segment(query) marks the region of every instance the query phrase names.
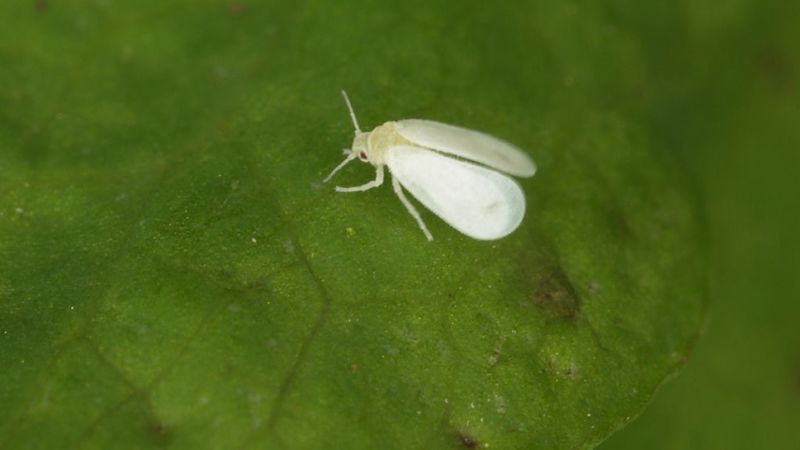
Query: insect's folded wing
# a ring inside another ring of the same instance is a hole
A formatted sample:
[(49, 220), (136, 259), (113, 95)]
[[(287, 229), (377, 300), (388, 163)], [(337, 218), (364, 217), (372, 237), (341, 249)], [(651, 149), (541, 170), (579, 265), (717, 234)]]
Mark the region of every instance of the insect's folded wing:
[(523, 192), (516, 182), (507, 176), (481, 166), (462, 161), (434, 151), (408, 146), (397, 146), (389, 149), (386, 154), (386, 162), (391, 172), (410, 193), (425, 206), (449, 224), (466, 235), (476, 239), (489, 240), (502, 238), (515, 230), (521, 222), (525, 212), (525, 200)]
[(484, 164), (509, 174), (522, 177), (530, 177), (535, 173), (536, 167), (531, 158), (521, 150), (509, 143), (502, 140), (481, 132), (438, 122), (418, 119), (408, 119), (396, 121), (396, 130), (405, 138), (417, 145), (447, 153)]

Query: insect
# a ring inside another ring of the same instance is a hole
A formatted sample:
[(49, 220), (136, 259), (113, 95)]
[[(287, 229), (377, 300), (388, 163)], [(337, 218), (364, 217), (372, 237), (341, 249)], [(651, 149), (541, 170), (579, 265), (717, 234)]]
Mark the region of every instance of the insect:
[(344, 150), (345, 158), (323, 181), (328, 182), (339, 170), (356, 158), (375, 167), (376, 175), (374, 180), (355, 187), (336, 187), (336, 192), (361, 192), (383, 185), (385, 166), (389, 168), (395, 193), (430, 241), (433, 237), (416, 209), (403, 192), (403, 187), (425, 206), (451, 226), (467, 236), (480, 240), (495, 240), (510, 234), (519, 226), (525, 213), (525, 199), (523, 191), (513, 179), (499, 172), (521, 177), (532, 177), (536, 171), (535, 162), (520, 149), (502, 140), (481, 132), (429, 120), (409, 119), (387, 122), (367, 133), (361, 130), (346, 92), (341, 90), (355, 129), (355, 136), (351, 148)]

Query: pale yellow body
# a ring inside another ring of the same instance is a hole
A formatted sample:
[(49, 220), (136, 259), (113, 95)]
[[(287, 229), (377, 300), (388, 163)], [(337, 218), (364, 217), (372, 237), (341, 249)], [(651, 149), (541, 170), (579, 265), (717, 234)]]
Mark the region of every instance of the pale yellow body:
[(381, 166), (385, 165), (385, 152), (390, 148), (397, 146), (417, 146), (399, 134), (396, 129), (396, 122), (390, 121), (377, 127), (370, 132), (361, 132), (356, 134), (352, 146), (352, 151), (357, 155), (360, 160), (370, 163), (375, 166)]

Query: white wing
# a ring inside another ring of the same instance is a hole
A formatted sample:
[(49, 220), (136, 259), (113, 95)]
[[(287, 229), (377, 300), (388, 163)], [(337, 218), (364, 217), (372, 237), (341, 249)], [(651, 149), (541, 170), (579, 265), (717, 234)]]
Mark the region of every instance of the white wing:
[(497, 172), (478, 165), (458, 160), (430, 150), (407, 146), (397, 146), (388, 149), (385, 156), (387, 164), (391, 172), (410, 193), (435, 214), (462, 233), (475, 239), (490, 240), (502, 238), (516, 229), (521, 222), (525, 212), (525, 198), (521, 189), (513, 179)]
[(521, 150), (509, 143), (484, 133), (438, 122), (416, 119), (396, 120), (396, 129), (398, 133), (416, 145), (455, 155), (466, 159), (475, 161), (513, 175), (523, 177), (533, 176), (536, 170), (535, 164), (530, 157)]

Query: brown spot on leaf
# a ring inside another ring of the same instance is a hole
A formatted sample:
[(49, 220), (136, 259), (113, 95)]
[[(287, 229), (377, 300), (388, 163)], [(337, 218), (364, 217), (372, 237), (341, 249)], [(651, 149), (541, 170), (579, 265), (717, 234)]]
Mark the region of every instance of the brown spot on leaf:
[(153, 441), (157, 442), (160, 445), (166, 445), (170, 443), (171, 437), (171, 430), (169, 426), (161, 422), (152, 422), (147, 425), (146, 430), (147, 433)]
[(563, 369), (562, 373), (565, 378), (570, 379), (574, 379), (576, 374), (577, 368), (575, 364), (571, 362), (568, 366)]
[(793, 79), (793, 75), (791, 67), (784, 53), (774, 45), (770, 45), (760, 50), (756, 57), (756, 64), (758, 68), (764, 75), (769, 83), (781, 89), (785, 89), (791, 86)]
[(576, 321), (580, 315), (581, 301), (572, 282), (561, 266), (558, 252), (554, 246), (540, 235), (533, 234), (535, 244), (528, 251), (520, 252), (517, 264), (518, 269), (516, 293), (522, 288), (526, 295), (520, 299), (520, 307), (524, 308), (533, 314), (542, 315), (547, 321), (558, 320)]
[(478, 448), (480, 444), (478, 440), (474, 437), (463, 431), (458, 431), (458, 437), (460, 444), (466, 448), (473, 449)]
[(560, 267), (556, 267), (549, 270), (539, 277), (537, 285), (533, 295), (533, 303), (547, 313), (551, 318), (560, 319), (574, 320), (578, 317), (580, 310), (580, 301), (574, 287), (566, 275)]
[(800, 358), (797, 358), (791, 374), (792, 378), (793, 386), (796, 390), (796, 394), (800, 395)]
[(624, 236), (632, 236), (634, 233), (634, 229), (627, 215), (621, 214), (617, 218), (619, 222), (619, 226)]
[(49, 4), (47, 0), (36, 0), (34, 3), (34, 7), (36, 11), (40, 12), (44, 12), (45, 11), (49, 8)]
[(235, 16), (239, 16), (243, 14), (247, 11), (247, 6), (243, 4), (237, 2), (233, 2), (228, 4), (228, 11), (231, 15)]
[(152, 423), (148, 425), (148, 431), (153, 434), (159, 435), (163, 435), (168, 433), (168, 428), (165, 424), (158, 422), (160, 423)]

